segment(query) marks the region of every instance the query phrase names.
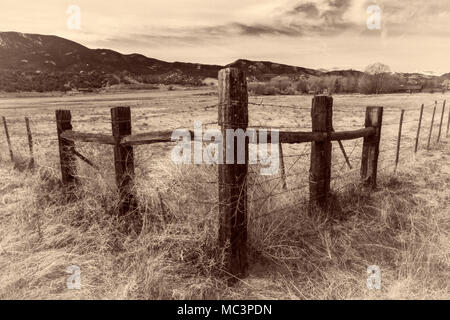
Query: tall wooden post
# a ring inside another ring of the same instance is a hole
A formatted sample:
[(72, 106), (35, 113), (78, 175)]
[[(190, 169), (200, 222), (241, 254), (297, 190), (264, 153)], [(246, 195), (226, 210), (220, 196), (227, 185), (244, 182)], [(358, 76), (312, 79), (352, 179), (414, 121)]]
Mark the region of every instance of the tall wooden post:
[(422, 121), (424, 106), (424, 104), (422, 104), (420, 111), (419, 121), (417, 131), (415, 144), (415, 148), (414, 152), (417, 153), (418, 149), (419, 140), (420, 132)]
[(372, 127), (376, 129), (375, 134), (369, 137), (365, 137), (363, 141), (363, 145), (361, 167), (361, 179), (364, 184), (375, 188), (377, 181), (377, 174), (379, 151), (383, 114), (383, 107), (366, 107), (365, 123), (365, 127), (368, 128)]
[(401, 138), (402, 134), (402, 130), (404, 115), (405, 111), (406, 110), (402, 109), (400, 118), (398, 134), (397, 145), (396, 154), (395, 167), (394, 172), (396, 172), (398, 165), (400, 152)]
[(9, 150), (10, 158), (13, 163), (14, 163), (14, 157), (11, 144), (9, 133), (5, 117), (3, 115), (2, 118), (3, 122), (6, 138)]
[(114, 153), (114, 158), (116, 182), (119, 192), (120, 199), (119, 208), (119, 216), (123, 216), (135, 208), (136, 205), (134, 196), (132, 192), (132, 186), (134, 178), (134, 155), (132, 146), (124, 146), (119, 143), (121, 139), (126, 136), (131, 135), (131, 112), (129, 107), (116, 107), (111, 109), (112, 133), (115, 140)]
[(74, 142), (63, 139), (61, 136), (62, 133), (67, 130), (72, 130), (71, 117), (71, 112), (68, 110), (56, 110), (55, 113), (56, 116), (57, 132), (59, 148), (60, 160), (62, 182), (65, 186), (69, 186), (76, 183), (76, 165), (74, 152)]
[(436, 106), (437, 102), (436, 101), (433, 111), (432, 118), (430, 128), (428, 140), (427, 146), (427, 150), (429, 150), (430, 146), (430, 145), (432, 134), (434, 123), (435, 114), (436, 110)]
[(29, 118), (27, 117), (25, 117), (25, 121), (27, 133), (28, 142), (29, 150), (30, 161), (29, 162), (29, 169), (34, 169), (34, 161), (33, 148), (33, 144), (32, 135), (29, 122)]
[(437, 141), (438, 142), (440, 141), (442, 126), (445, 112), (446, 100), (444, 100), (442, 110), (440, 122), (438, 134)]
[[(245, 131), (248, 126), (248, 98), (246, 77), (243, 71), (236, 68), (226, 68), (219, 71), (219, 101), (218, 116), (223, 138), (223, 154), (224, 164), (219, 164), (218, 168), (219, 180), (219, 246), (225, 249), (226, 266), (227, 272), (234, 277), (229, 278), (229, 283), (235, 282), (237, 278), (245, 277), (248, 272), (247, 249), (247, 184), (248, 162), (248, 140), (245, 141), (245, 150), (238, 150), (238, 142), (235, 136), (231, 139), (227, 138), (227, 130), (241, 129)], [(230, 152), (234, 153), (234, 164), (225, 164), (225, 160)], [(245, 152), (245, 164), (237, 164), (238, 153)]]
[[(330, 191), (331, 171), (331, 165), (332, 145), (330, 139), (323, 140), (325, 141), (313, 142), (311, 144), (310, 173), (309, 181), (310, 199), (310, 206), (320, 208), (324, 210), (328, 209), (328, 200)], [(318, 95), (313, 98), (311, 111), (312, 121), (312, 132), (318, 132), (327, 133), (329, 138), (331, 136), (332, 128), (332, 114), (333, 98), (326, 95)]]

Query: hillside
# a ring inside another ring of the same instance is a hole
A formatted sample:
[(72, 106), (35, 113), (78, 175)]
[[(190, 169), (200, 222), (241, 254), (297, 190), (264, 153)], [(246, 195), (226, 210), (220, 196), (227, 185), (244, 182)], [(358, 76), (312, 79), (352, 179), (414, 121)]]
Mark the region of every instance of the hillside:
[(193, 76), (209, 77), (215, 76), (220, 66), (176, 62), (170, 63), (136, 54), (125, 55), (112, 50), (104, 49), (90, 49), (75, 42), (55, 36), (17, 33), (13, 32), (1, 32), (0, 37), (0, 69), (24, 72), (30, 71), (53, 72), (84, 72), (95, 71), (108, 73), (121, 72), (125, 71), (134, 74), (161, 74), (169, 72), (181, 72)]
[[(72, 41), (60, 37), (49, 35), (28, 34), (15, 32), (0, 32), (0, 91), (12, 92), (23, 91), (66, 91), (74, 89), (87, 88), (93, 89), (106, 87), (117, 84), (157, 84), (202, 85), (204, 78), (216, 78), (219, 70), (225, 66), (178, 62), (168, 62), (147, 57), (140, 54), (124, 54), (108, 49), (91, 49)], [(240, 59), (226, 66), (240, 68), (246, 71), (250, 82), (269, 81), (278, 77), (284, 77), (295, 81), (307, 79), (317, 84), (322, 79), (333, 84), (338, 77), (341, 82), (351, 83), (347, 87), (354, 88), (355, 84), (364, 73), (354, 70), (318, 70), (276, 63), (268, 61), (253, 61)], [(397, 74), (404, 84), (413, 81), (413, 84), (434, 80), (438, 83), (449, 78), (448, 74), (441, 77), (417, 74)]]

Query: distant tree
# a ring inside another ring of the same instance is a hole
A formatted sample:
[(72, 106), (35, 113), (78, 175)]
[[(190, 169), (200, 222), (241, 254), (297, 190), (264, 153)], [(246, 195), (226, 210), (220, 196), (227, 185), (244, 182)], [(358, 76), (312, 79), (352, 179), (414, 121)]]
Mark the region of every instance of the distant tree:
[(291, 84), (289, 77), (283, 77), (279, 76), (272, 79), (271, 78), (270, 84), (276, 88), (281, 93), (285, 92)]
[(298, 91), (300, 93), (307, 93), (308, 91), (308, 85), (306, 80), (301, 79), (296, 82), (296, 91)]
[(336, 78), (334, 82), (333, 89), (332, 93), (341, 93), (342, 89), (342, 87), (341, 82), (339, 78)]
[(366, 67), (364, 76), (360, 79), (360, 92), (368, 94), (379, 94), (383, 92), (383, 88), (384, 82), (389, 76), (391, 72), (390, 67), (384, 64), (380, 63), (375, 63)]

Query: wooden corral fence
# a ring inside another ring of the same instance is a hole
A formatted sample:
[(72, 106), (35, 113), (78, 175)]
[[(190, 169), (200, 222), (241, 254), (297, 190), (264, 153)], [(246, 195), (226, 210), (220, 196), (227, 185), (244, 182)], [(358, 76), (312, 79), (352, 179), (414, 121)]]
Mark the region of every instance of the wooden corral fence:
[[(244, 163), (239, 163), (237, 150), (238, 136), (227, 139), (226, 129), (254, 130), (258, 138), (261, 128), (249, 128), (249, 106), (246, 78), (244, 72), (234, 68), (226, 68), (219, 72), (218, 122), (223, 138), (222, 149), (223, 159), (227, 159), (227, 153), (233, 153), (234, 163), (218, 164), (219, 226), (218, 242), (226, 253), (227, 272), (232, 275), (231, 280), (247, 276), (248, 267), (247, 252), (247, 216), (248, 210), (247, 179), (249, 171), (248, 151)], [(279, 131), (280, 170), (283, 181), (283, 188), (287, 189), (282, 148), (282, 144), (292, 144), (311, 143), (309, 179), (309, 207), (311, 213), (329, 208), (331, 191), (332, 142), (338, 142), (348, 166), (352, 167), (341, 141), (361, 139), (363, 143), (360, 166), (360, 178), (363, 185), (372, 188), (376, 187), (379, 161), (380, 141), (383, 125), (383, 106), (368, 106), (365, 111), (365, 125), (353, 130), (335, 131), (333, 124), (333, 97), (324, 95), (313, 97), (311, 111), (312, 131)], [(111, 120), (112, 130), (111, 135), (73, 131), (72, 118), (70, 110), (56, 110), (56, 122), (62, 183), (71, 191), (79, 182), (77, 178), (76, 157), (96, 168), (92, 162), (75, 149), (76, 142), (85, 142), (109, 145), (113, 146), (116, 183), (120, 195), (119, 216), (125, 216), (135, 208), (136, 201), (132, 186), (134, 178), (134, 156), (133, 147), (138, 145), (173, 142), (171, 130), (144, 133), (132, 135), (131, 111), (129, 107), (116, 107), (111, 109)], [(401, 110), (398, 132), (395, 165), (396, 171), (399, 160), (404, 115), (405, 111)], [(424, 105), (421, 105), (413, 152), (418, 152)], [(28, 118), (25, 119), (29, 144), (30, 158), (33, 159), (33, 144)], [(6, 119), (2, 117), (11, 159), (14, 160)], [(427, 150), (430, 146), (437, 104), (436, 101), (428, 136)], [(444, 102), (439, 124), (437, 142), (441, 139), (445, 108)], [(271, 131), (267, 131), (269, 135), (265, 143), (270, 144), (272, 140)], [(446, 137), (449, 133), (450, 113), (448, 114)], [(244, 143), (247, 151), (250, 142), (247, 136)], [(190, 130), (191, 138), (195, 139), (195, 133)], [(30, 166), (35, 165), (32, 159)]]

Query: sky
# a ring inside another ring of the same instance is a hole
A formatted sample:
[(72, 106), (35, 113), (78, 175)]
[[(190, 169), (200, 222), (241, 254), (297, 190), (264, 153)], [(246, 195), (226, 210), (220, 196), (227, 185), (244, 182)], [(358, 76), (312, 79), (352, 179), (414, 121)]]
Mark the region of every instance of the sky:
[[(124, 53), (140, 53), (150, 57), (168, 61), (181, 61), (225, 65), (238, 59), (265, 60), (318, 69), (353, 69), (364, 70), (367, 65), (376, 62), (381, 62), (390, 66), (393, 71), (400, 72), (433, 71), (437, 73), (450, 72), (450, 0), (444, 0), (194, 0), (42, 0), (38, 1), (20, 0), (1, 0), (0, 15), (0, 31), (13, 31), (57, 35), (80, 43), (90, 48), (108, 48)], [(77, 11), (67, 11), (72, 6), (79, 9), (80, 20), (76, 19)]]

